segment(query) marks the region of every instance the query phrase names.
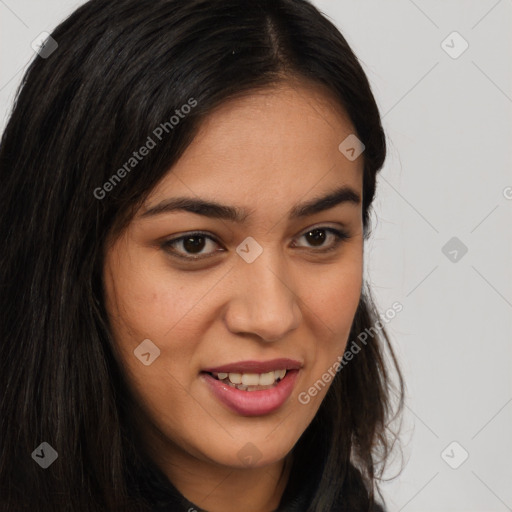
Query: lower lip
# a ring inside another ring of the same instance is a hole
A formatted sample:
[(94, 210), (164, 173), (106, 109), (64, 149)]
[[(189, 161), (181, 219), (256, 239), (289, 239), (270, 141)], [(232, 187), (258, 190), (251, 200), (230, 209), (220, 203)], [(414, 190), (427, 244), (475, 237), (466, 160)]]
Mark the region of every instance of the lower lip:
[(207, 373), (201, 374), (215, 396), (225, 405), (233, 411), (240, 415), (249, 416), (258, 416), (268, 414), (280, 408), (290, 396), (292, 392), (297, 378), (298, 370), (288, 370), (284, 378), (275, 386), (266, 390), (250, 391), (243, 391), (228, 385)]

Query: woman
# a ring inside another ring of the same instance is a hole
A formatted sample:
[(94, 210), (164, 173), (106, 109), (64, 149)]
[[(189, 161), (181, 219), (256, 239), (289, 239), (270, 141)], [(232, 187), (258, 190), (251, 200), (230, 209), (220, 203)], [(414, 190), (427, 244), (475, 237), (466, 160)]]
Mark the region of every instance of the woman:
[(390, 452), (391, 384), (383, 353), (386, 345), (398, 376), (398, 413), (404, 389), (396, 361), (363, 278), (363, 240), (369, 236), (369, 218), (377, 175), (385, 159), (385, 139), (375, 101), (361, 66), (339, 31), (305, 0), (92, 0), (78, 9), (52, 33), (53, 43), (30, 64), (2, 140), (0, 153), (2, 229), (1, 418), (0, 492), (3, 510), (144, 511), (352, 511), (383, 510), (375, 503), (378, 475)]

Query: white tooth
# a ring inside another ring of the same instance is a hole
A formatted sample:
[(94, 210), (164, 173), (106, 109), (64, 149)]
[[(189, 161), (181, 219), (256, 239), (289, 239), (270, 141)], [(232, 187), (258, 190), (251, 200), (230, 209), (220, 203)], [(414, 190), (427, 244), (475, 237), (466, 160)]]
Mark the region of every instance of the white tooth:
[(242, 384), (242, 374), (240, 373), (228, 373), (228, 378), (230, 382), (236, 385), (241, 384)]
[(238, 373), (229, 373), (229, 380), (234, 384), (241, 384), (242, 382), (242, 374)]
[(286, 369), (281, 369), (283, 370), (278, 370), (276, 373), (278, 378), (283, 379), (286, 373)]
[(274, 371), (270, 371), (270, 372), (262, 374), (260, 374), (259, 379), (259, 385), (265, 386), (274, 384), (275, 378), (275, 373)]
[(228, 373), (225, 373), (221, 372), (223, 373), (218, 373), (217, 377), (218, 377), (219, 380), (223, 380), (227, 378), (228, 377)]
[(246, 386), (254, 386), (259, 385), (259, 383), (260, 379), (259, 374), (254, 374), (249, 373), (245, 374), (242, 374), (241, 378), (242, 380), (242, 384)]

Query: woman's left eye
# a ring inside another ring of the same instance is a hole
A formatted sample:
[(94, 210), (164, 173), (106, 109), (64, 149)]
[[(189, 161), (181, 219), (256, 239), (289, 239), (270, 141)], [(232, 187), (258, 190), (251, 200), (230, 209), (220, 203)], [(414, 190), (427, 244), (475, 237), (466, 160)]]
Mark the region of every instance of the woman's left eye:
[[(334, 228), (326, 227), (320, 227), (316, 228), (310, 229), (306, 232), (302, 234), (299, 238), (304, 237), (309, 237), (310, 241), (314, 243), (313, 247), (318, 246), (317, 244), (322, 245), (322, 247), (318, 252), (326, 252), (331, 251), (337, 249), (341, 242), (349, 238), (348, 233)], [(331, 237), (332, 243), (327, 245), (327, 247), (323, 249), (323, 242), (328, 239), (327, 232)]]
[[(202, 252), (208, 244), (208, 242), (219, 245), (215, 238), (205, 233), (199, 232), (195, 232), (166, 241), (162, 244), (162, 248), (174, 256), (188, 260), (197, 260), (206, 258), (211, 256), (216, 252), (223, 252), (223, 249), (219, 251)], [(298, 237), (300, 238), (304, 237), (309, 240), (309, 247), (313, 248), (315, 252), (323, 253), (334, 250), (339, 246), (341, 242), (350, 237), (346, 232), (336, 229), (328, 227), (322, 227), (310, 229)], [(329, 237), (333, 241), (324, 248), (325, 242)], [(182, 253), (176, 249), (181, 248)]]

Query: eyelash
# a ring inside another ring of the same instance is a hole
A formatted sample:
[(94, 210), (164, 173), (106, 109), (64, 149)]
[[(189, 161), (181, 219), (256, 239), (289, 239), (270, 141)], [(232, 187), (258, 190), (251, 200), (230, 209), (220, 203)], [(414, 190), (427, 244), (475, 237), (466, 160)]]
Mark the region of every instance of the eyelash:
[[(172, 239), (166, 241), (161, 244), (161, 248), (168, 252), (171, 256), (186, 260), (191, 262), (212, 257), (215, 251), (206, 255), (196, 257), (192, 256), (185, 256), (176, 252), (176, 251), (171, 248), (180, 242), (190, 238), (207, 238), (219, 244), (214, 238), (206, 233), (197, 231)], [(309, 229), (300, 235), (299, 238), (306, 235), (311, 232), (316, 231), (327, 231), (335, 236), (335, 240), (333, 244), (326, 249), (312, 250), (316, 253), (324, 254), (336, 250), (342, 242), (349, 238), (348, 232), (329, 227), (314, 227), (316, 228)]]

